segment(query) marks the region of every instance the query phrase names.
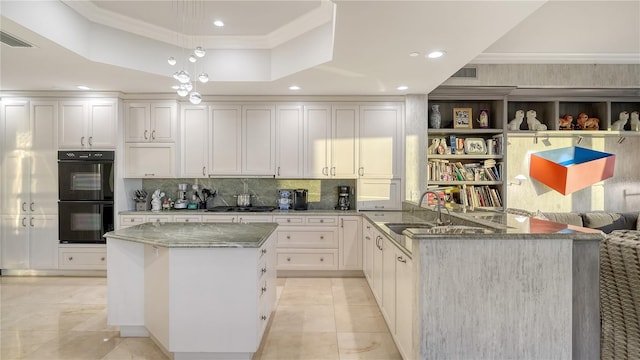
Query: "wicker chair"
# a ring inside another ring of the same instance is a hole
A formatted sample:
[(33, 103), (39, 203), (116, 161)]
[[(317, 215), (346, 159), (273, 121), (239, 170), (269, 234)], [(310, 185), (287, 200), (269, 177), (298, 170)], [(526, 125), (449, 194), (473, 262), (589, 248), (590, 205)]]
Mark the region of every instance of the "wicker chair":
[(607, 360), (612, 359), (640, 359), (640, 231), (634, 230), (619, 230), (611, 233), (601, 242), (600, 251), (600, 302), (601, 324), (601, 359)]

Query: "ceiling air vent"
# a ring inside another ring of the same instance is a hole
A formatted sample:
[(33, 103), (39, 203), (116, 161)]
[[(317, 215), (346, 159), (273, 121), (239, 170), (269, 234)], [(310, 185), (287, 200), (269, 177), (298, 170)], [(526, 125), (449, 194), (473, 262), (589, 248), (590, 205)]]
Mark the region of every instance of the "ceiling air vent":
[(0, 31), (0, 42), (14, 48), (27, 48), (32, 47), (32, 45), (17, 38), (3, 31)]
[(476, 78), (477, 76), (477, 69), (474, 67), (463, 67), (451, 76), (453, 78)]

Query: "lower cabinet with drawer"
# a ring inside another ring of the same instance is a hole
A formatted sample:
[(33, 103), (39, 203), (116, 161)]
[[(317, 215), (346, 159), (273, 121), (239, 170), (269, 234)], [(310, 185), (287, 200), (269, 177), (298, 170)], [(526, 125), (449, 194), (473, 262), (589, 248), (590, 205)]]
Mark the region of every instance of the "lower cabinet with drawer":
[(277, 266), (278, 270), (338, 270), (338, 249), (278, 249), (277, 260)]
[(78, 270), (106, 270), (107, 260), (106, 246), (84, 247), (76, 246), (74, 247), (59, 247), (58, 251), (59, 255), (59, 269)]
[(274, 216), (274, 221), (279, 224), (277, 231), (277, 270), (339, 270), (339, 261), (338, 249), (339, 245), (338, 234), (338, 216), (298, 215)]

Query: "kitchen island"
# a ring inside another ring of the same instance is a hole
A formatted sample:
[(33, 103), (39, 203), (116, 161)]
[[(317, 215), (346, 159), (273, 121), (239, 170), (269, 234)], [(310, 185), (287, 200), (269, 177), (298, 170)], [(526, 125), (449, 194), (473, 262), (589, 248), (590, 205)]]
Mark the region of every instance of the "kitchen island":
[(277, 224), (271, 223), (241, 224), (217, 223), (145, 223), (105, 234), (107, 246), (108, 325), (119, 326), (122, 337), (149, 336), (173, 359), (250, 359), (257, 350), (275, 303), (275, 241), (274, 234)]
[[(473, 212), (451, 215), (452, 227), (431, 228), (428, 224), (434, 224), (436, 213), (430, 210), (415, 208), (414, 211), (365, 213), (369, 223), (377, 231), (375, 246), (369, 251), (365, 242), (365, 276), (369, 272), (368, 280), (398, 344), (402, 344), (401, 334), (409, 327), (412, 341), (403, 348), (405, 359), (599, 359), (599, 241), (604, 237), (600, 231), (496, 212)], [(398, 276), (403, 266), (411, 263), (411, 286), (402, 286), (403, 278)], [(396, 249), (392, 262), (384, 262), (388, 249)], [(382, 276), (375, 276), (377, 259), (382, 259)], [(367, 254), (373, 254), (373, 270), (367, 270)], [(410, 292), (410, 300), (399, 306), (403, 292)], [(395, 262), (395, 286), (392, 277), (386, 274)], [(403, 306), (410, 306), (412, 316), (404, 316)], [(395, 289), (395, 296), (385, 296), (388, 288)], [(402, 232), (401, 224), (409, 226)]]

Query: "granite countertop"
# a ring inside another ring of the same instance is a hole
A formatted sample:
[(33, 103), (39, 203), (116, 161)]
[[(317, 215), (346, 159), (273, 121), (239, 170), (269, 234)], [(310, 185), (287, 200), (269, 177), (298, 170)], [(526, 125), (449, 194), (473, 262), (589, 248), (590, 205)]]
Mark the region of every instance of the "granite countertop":
[[(406, 231), (402, 234), (398, 234), (391, 230), (386, 224), (392, 223), (435, 224), (437, 213), (432, 209), (417, 208), (413, 211), (409, 210), (398, 212), (386, 211), (361, 212), (366, 218), (373, 222), (379, 231), (383, 233), (399, 247), (406, 255), (411, 256), (413, 241), (433, 239), (449, 239), (453, 240), (466, 239), (503, 239), (507, 240), (530, 239), (559, 239), (566, 238), (574, 240), (583, 240), (600, 241), (604, 235), (600, 230), (587, 228), (498, 212), (488, 211), (462, 211), (455, 209), (451, 209), (451, 221), (453, 225), (480, 227), (486, 229), (486, 233), (480, 233), (473, 231), (466, 232), (453, 229), (449, 232), (445, 231), (441, 232), (437, 231), (430, 234), (430, 230), (410, 232)], [(444, 211), (441, 218), (446, 221), (449, 215)]]
[(106, 233), (107, 242), (111, 239), (115, 239), (173, 248), (259, 248), (278, 226), (274, 223), (253, 223), (249, 224), (227, 223), (172, 223), (146, 223)]
[(300, 210), (282, 210), (276, 209), (272, 211), (263, 212), (241, 211), (225, 211), (221, 212), (201, 210), (175, 209), (170, 210), (154, 211), (147, 210), (149, 211), (119, 211), (118, 215), (201, 215), (223, 215), (227, 214), (236, 215), (240, 214), (245, 215), (298, 215), (302, 216), (307, 215), (332, 215), (336, 216), (345, 215), (359, 215), (360, 212), (353, 210), (340, 210), (328, 209), (324, 210), (320, 209)]

